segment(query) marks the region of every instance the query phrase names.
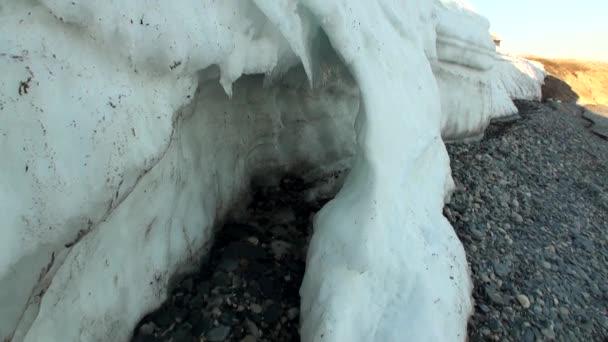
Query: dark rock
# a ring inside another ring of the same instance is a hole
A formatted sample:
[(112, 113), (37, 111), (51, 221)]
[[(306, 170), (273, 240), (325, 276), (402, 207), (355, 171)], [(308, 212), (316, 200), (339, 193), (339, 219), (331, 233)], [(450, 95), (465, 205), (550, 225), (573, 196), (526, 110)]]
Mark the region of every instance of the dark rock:
[(218, 325), (206, 333), (206, 337), (208, 341), (213, 342), (221, 342), (227, 340), (225, 339), (229, 336), (231, 329), (231, 328), (226, 326), (220, 325)]
[(229, 275), (223, 272), (217, 272), (215, 273), (214, 273), (212, 281), (217, 286), (228, 287), (232, 285), (232, 281)]
[(263, 317), (265, 321), (271, 324), (278, 322), (283, 314), (281, 306), (275, 303), (273, 303), (267, 308), (266, 309), (263, 314)]
[(257, 260), (266, 258), (266, 253), (261, 246), (256, 246), (246, 241), (238, 241), (230, 244), (224, 251), (224, 255), (229, 258), (238, 259), (243, 258), (251, 260)]
[(213, 326), (213, 322), (211, 318), (199, 312), (194, 312), (190, 318), (190, 323), (192, 326), (191, 331), (194, 336), (201, 336), (205, 332), (210, 330)]
[(190, 333), (187, 329), (181, 328), (180, 327), (173, 335), (173, 342), (192, 342), (193, 339)]
[(500, 277), (504, 277), (508, 276), (511, 271), (511, 268), (506, 262), (496, 261), (493, 263), (494, 273)]
[(231, 258), (223, 258), (218, 265), (218, 268), (226, 272), (233, 272), (238, 269), (239, 265), (239, 261), (237, 259)]

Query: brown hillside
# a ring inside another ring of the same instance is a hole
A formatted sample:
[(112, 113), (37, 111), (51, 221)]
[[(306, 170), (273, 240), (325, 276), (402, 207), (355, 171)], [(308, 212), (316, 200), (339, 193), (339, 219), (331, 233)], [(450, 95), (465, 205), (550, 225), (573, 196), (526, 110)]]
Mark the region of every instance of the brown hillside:
[(601, 111), (608, 109), (608, 63), (593, 61), (585, 61), (561, 59), (551, 59), (529, 56), (525, 58), (537, 61), (543, 64), (548, 74), (543, 91), (543, 99), (551, 98), (568, 102), (577, 102), (582, 105), (589, 106)]

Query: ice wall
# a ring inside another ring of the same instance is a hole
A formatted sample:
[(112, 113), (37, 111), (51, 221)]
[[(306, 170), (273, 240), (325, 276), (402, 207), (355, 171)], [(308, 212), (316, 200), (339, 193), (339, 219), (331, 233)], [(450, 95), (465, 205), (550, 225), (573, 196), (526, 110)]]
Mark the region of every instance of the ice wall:
[(506, 91), (512, 99), (529, 100), (540, 101), (542, 97), (542, 85), (547, 74), (543, 67), (540, 63), (528, 60), (520, 56), (510, 53), (503, 49), (498, 49), (497, 58), (495, 65), (493, 69), (496, 74), (496, 78), (502, 82)]
[(485, 19), (450, 1), (372, 1), (262, 0), (110, 2), (42, 0), (0, 3), (0, 154), (4, 157), (0, 173), (0, 339), (18, 341), (125, 341), (138, 320), (164, 300), (170, 277), (196, 266), (212, 238), (212, 228), (245, 193), (251, 176), (287, 171), (322, 174), (349, 163), (353, 167), (341, 191), (317, 216), (302, 291), (302, 337), (304, 341), (402, 341), (404, 328), (414, 340), (464, 340), (470, 309), (470, 283), (464, 252), (450, 225), (441, 215), (444, 197), (451, 187), (449, 163), (442, 139), (458, 139), (481, 133), (490, 118), (514, 111), (507, 93), (511, 82), (502, 82), (494, 67), (496, 61)]

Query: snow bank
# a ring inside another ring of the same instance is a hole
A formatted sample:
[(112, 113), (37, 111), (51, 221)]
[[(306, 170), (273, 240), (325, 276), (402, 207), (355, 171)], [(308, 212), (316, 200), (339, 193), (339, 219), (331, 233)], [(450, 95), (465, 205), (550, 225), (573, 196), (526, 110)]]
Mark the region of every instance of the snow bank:
[(496, 63), (494, 69), (496, 74), (496, 78), (500, 80), (511, 99), (528, 100), (540, 101), (542, 97), (542, 85), (547, 74), (542, 64), (532, 61), (526, 59), (508, 52), (502, 49), (498, 50)]
[(352, 169), (337, 197), (318, 213), (302, 290), (302, 341), (402, 341), (404, 330), (412, 340), (464, 340), (471, 306), (471, 288), (464, 250), (441, 211), (452, 185), (447, 154), (442, 141), (479, 135), (492, 117), (514, 112), (508, 96), (516, 83), (501, 80), (485, 19), (450, 1), (389, 1), (262, 0), (109, 2), (39, 1), (0, 4), (0, 154), (5, 157), (0, 170), (0, 339), (18, 341), (126, 341), (138, 319), (164, 301), (171, 278), (196, 266), (212, 239), (212, 227), (246, 194), (250, 177), (288, 172), (324, 174), (348, 163)]

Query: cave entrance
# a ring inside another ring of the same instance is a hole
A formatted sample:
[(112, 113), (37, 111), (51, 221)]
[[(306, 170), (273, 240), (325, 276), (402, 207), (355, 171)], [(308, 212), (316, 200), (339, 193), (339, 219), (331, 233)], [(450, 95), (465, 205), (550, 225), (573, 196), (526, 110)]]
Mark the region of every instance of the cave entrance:
[(355, 119), (359, 110), (359, 89), (349, 70), (338, 57), (323, 33), (316, 43), (319, 56), (313, 88), (302, 66), (296, 66), (278, 75), (246, 75), (232, 84), (232, 97), (227, 97), (218, 81), (219, 68), (213, 67), (200, 72), (198, 89), (191, 103), (185, 107), (177, 125), (176, 141), (183, 147), (184, 164), (200, 163), (197, 170), (215, 169), (200, 176), (204, 178), (204, 190), (214, 194), (216, 214), (213, 243), (195, 272), (172, 280), (165, 302), (156, 310), (143, 318), (133, 332), (132, 342), (214, 342), (299, 341), (300, 311), (300, 289), (304, 275), (308, 245), (313, 229), (313, 217), (340, 189), (350, 168), (356, 145)]
[(299, 289), (304, 275), (306, 254), (309, 239), (312, 233), (312, 217), (331, 198), (319, 198), (310, 194), (315, 185), (293, 175), (286, 175), (275, 185), (253, 183), (251, 187), (251, 198), (244, 214), (237, 220), (232, 219), (217, 230), (214, 244), (197, 273), (187, 275), (177, 282), (164, 304), (157, 310), (143, 318), (136, 328), (132, 341), (142, 342), (165, 341), (179, 342), (204, 341), (299, 341), (299, 312), (300, 304)]

